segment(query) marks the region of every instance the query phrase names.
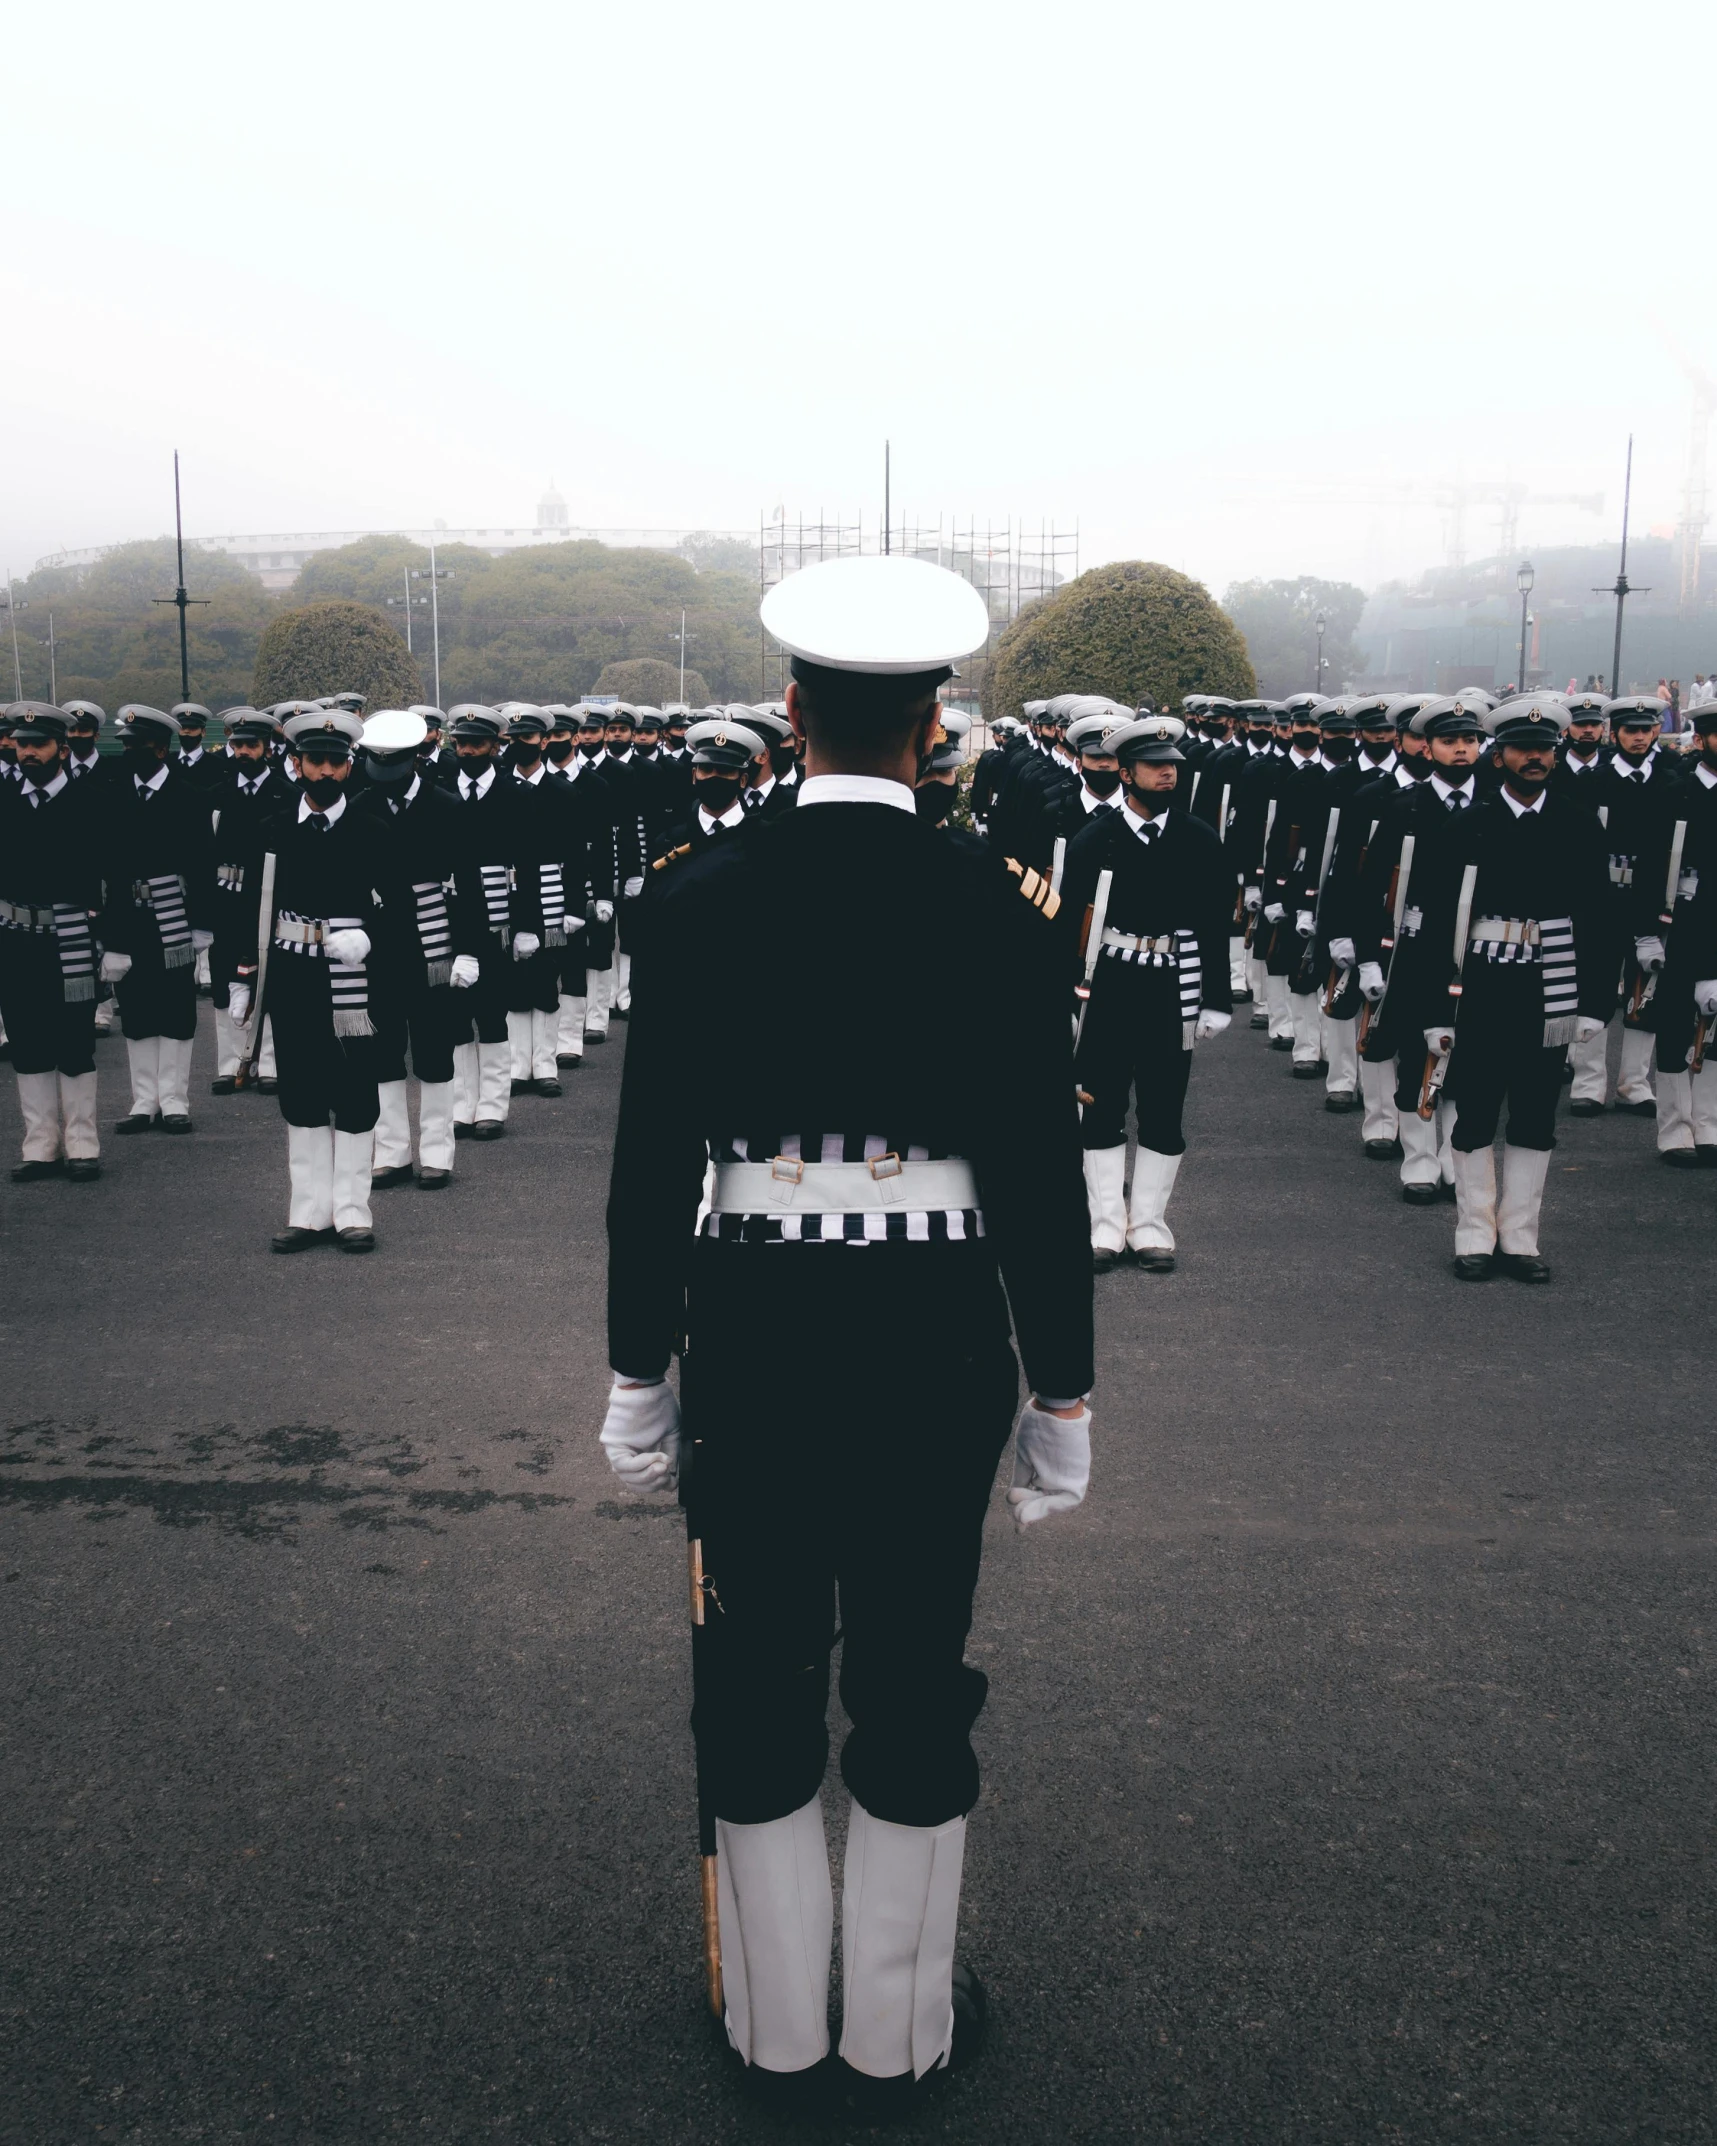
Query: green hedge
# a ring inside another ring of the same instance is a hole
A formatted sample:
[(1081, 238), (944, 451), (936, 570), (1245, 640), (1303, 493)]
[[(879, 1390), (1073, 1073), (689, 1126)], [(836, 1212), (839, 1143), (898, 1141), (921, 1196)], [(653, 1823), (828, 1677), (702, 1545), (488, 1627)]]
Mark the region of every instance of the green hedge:
[(319, 601), (284, 612), (266, 627), (258, 649), (252, 691), (253, 704), (263, 708), (285, 699), (314, 699), (347, 690), (367, 694), (369, 711), (422, 703), (425, 689), (414, 657), (392, 625), (380, 612), (357, 602), (336, 599)]
[(1104, 695), (1134, 707), (1149, 698), (1157, 708), (1177, 708), (1187, 692), (1209, 692), (1244, 698), (1255, 696), (1256, 684), (1244, 637), (1201, 584), (1163, 565), (1125, 560), (1090, 570), (1042, 601), (1027, 607), (1004, 633), (986, 670), (982, 701), (986, 720), (1019, 712), (1024, 702), (1077, 692)]

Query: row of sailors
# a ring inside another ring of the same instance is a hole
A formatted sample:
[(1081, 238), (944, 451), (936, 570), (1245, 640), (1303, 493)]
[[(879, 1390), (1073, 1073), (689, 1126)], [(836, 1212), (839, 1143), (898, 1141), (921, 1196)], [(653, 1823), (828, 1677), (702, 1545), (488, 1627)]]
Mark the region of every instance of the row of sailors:
[[(1705, 1026), (1717, 1013), (1717, 715), (1695, 711), (1695, 753), (1668, 748), (1655, 699), (1531, 694), (1499, 704), (1476, 690), (1448, 696), (1298, 697), (1279, 707), (1190, 697), (1177, 746), (1167, 830), (1182, 816), (1208, 830), (1218, 853), (1228, 988), (1304, 1080), (1323, 1079), (1330, 1110), (1362, 1112), (1366, 1155), (1399, 1161), (1408, 1202), (1457, 1201), (1457, 1272), (1474, 1280), (1498, 1271), (1544, 1280), (1537, 1228), (1560, 1086), (1572, 1067), (1574, 1115), (1606, 1108), (1611, 1029), (1620, 1027), (1618, 1108), (1656, 1117), (1659, 1154), (1674, 1168), (1717, 1167), (1717, 1076), (1705, 1069)], [(1136, 731), (1138, 712), (1092, 695), (1033, 706), (978, 765), (973, 798), (995, 844), (1089, 912), (1093, 890), (1068, 878), (1094, 823), (1126, 814), (1134, 798), (1115, 740)], [(1203, 1007), (1213, 1009), (1209, 851), (1183, 842), (1187, 857), (1144, 915), (1102, 923), (1110, 941), (1152, 943), (1162, 964), (1199, 965), (1174, 948), (1190, 937), (1203, 954)], [(1160, 1215), (1116, 1242), (1124, 1105), (1086, 1116), (1094, 1247), (1099, 1261), (1173, 1252)], [(1141, 1148), (1132, 1187), (1168, 1172), (1145, 1128), (1162, 1061), (1138, 1086)], [(1178, 1142), (1181, 1079), (1166, 1134)], [(1506, 1111), (1500, 1182), (1492, 1148)]]
[[(779, 812), (797, 780), (790, 728), (765, 708), (686, 721), (682, 761), (661, 748), (673, 711), (460, 707), (445, 722), (424, 710), (381, 711), (364, 722), (340, 697), (293, 712), (226, 710), (224, 750), (187, 759), (183, 713), (133, 705), (119, 712), (120, 755), (78, 750), (82, 713), (30, 702), (5, 710), (10, 778), (0, 783), (0, 997), (26, 1125), (21, 1178), (100, 1174), (93, 1052), (97, 1004), (111, 991), (123, 1021), (133, 1092), (117, 1133), (190, 1132), (189, 1074), (200, 959), (215, 1001), (218, 1094), (250, 1082), (277, 1095), (292, 1132), (293, 1214), (281, 1250), (337, 1235), (350, 1250), (370, 1249), (369, 1183), (446, 1186), (458, 1137), (500, 1138), (516, 1094), (559, 1095), (560, 1078), (627, 1008), (628, 950), (651, 864), (747, 818)], [(406, 1065), (420, 1084), (415, 1174)]]

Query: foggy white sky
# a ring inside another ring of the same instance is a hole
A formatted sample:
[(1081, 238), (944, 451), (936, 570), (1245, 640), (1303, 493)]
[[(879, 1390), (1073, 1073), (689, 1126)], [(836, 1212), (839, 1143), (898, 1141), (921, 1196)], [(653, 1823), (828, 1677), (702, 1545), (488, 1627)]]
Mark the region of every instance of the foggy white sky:
[[(171, 525), (170, 450), (185, 456), (187, 533), (526, 523), (551, 471), (577, 523), (754, 527), (759, 509), (880, 511), (880, 441), (894, 440), (897, 508), (1079, 520), (1083, 558), (1154, 556), (1222, 587), (1236, 575), (1318, 572), (1372, 582), (1442, 556), (1434, 490), (1458, 474), (1607, 497), (1603, 515), (1527, 508), (1520, 547), (1616, 536), (1626, 433), (1636, 432), (1635, 527), (1674, 521), (1685, 470), (1690, 398), (1662, 326), (1717, 373), (1716, 170), (1704, 141), (1717, 46), (1712, 7), (1486, 4), (949, 5), (943, 0), (704, 5), (177, 5), (170, 13), (99, 3), (13, 16), (4, 51), (7, 203), (0, 560), (20, 572), (52, 549), (155, 534)], [(1494, 548), (1494, 512), (1474, 510), (1468, 552)], [(1419, 503), (1371, 504), (1363, 494), (1410, 483)]]

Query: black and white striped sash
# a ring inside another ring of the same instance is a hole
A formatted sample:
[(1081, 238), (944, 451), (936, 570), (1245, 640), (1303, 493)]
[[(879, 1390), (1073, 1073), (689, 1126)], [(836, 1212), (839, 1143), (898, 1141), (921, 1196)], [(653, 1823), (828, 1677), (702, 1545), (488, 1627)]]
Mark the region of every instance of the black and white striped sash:
[(93, 1001), (96, 995), (95, 957), (93, 933), (87, 911), (77, 906), (55, 903), (53, 907), (54, 930), (57, 942), (62, 979), (64, 1002), (68, 1004)]
[(1578, 982), (1573, 922), (1569, 916), (1540, 921), (1540, 933), (1543, 974), (1544, 1048), (1557, 1048), (1574, 1042), (1578, 1006)]
[(558, 947), (566, 945), (564, 869), (560, 863), (544, 863), (539, 867), (541, 902), (544, 923), (543, 942), (545, 946)]
[(165, 874), (134, 882), (133, 896), (136, 906), (151, 910), (163, 951), (164, 967), (174, 969), (190, 966), (194, 960), (184, 881), (179, 874)]
[(366, 928), (361, 917), (306, 918), (282, 907), (277, 913), (274, 945), (281, 950), (302, 956), (327, 960), (334, 1035), (344, 1037), (369, 1037), (376, 1033), (368, 1008), (367, 966), (341, 963), (327, 954), (326, 940), (333, 932)]
[(510, 930), (510, 897), (514, 882), (514, 868), (503, 864), (484, 864), (479, 867), (488, 927), (507, 937)]
[[(985, 1237), (982, 1209), (817, 1214), (710, 1214), (703, 1219), (702, 1235), (727, 1243), (760, 1244), (800, 1243), (862, 1245), (889, 1242), (963, 1242)], [(710, 1155), (714, 1164), (770, 1160), (777, 1156), (824, 1163), (858, 1163), (896, 1153), (905, 1161), (950, 1160), (951, 1151), (894, 1135), (786, 1134), (753, 1131), (712, 1141)]]
[(422, 953), (426, 964), (427, 982), (432, 986), (449, 984), (451, 974), (451, 930), (444, 882), (434, 881), (411, 884), (416, 906), (416, 924)]

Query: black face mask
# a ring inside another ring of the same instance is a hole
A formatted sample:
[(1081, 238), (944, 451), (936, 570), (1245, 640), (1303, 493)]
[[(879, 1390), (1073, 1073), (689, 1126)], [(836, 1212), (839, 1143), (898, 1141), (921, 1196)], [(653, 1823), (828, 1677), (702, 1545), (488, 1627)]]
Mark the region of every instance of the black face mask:
[(604, 749), (604, 740), (599, 737), (594, 738), (580, 737), (577, 750), (584, 758), (592, 760), (601, 755)]
[(657, 749), (657, 740), (654, 735), (646, 733), (639, 736), (635, 742), (635, 749), (638, 757), (646, 759), (654, 757)]
[(571, 756), (574, 748), (572, 739), (566, 737), (552, 739), (547, 748), (547, 757), (558, 766), (564, 766)]
[(515, 768), (527, 772), (535, 768), (541, 758), (542, 748), (540, 742), (535, 740), (521, 741), (514, 744), (511, 753), (511, 762)]
[(63, 762), (57, 758), (42, 765), (29, 764), (20, 759), (18, 765), (26, 783), (35, 788), (41, 789), (49, 786), (61, 771)]
[(1291, 745), (1294, 750), (1305, 755), (1315, 755), (1319, 746), (1319, 734), (1314, 730), (1302, 730), (1296, 729), (1290, 735)]
[(737, 802), (741, 786), (741, 777), (737, 774), (704, 775), (700, 773), (694, 784), (694, 797), (698, 805), (714, 818), (719, 818)]
[(415, 755), (381, 756), (367, 752), (364, 759), (364, 771), (369, 781), (384, 788), (402, 787), (409, 783), (416, 771)]
[(1355, 748), (1352, 737), (1339, 736), (1322, 740), (1321, 750), (1325, 758), (1337, 765), (1347, 764), (1353, 757)]
[(325, 812), (344, 792), (344, 779), (328, 775), (314, 777), (306, 775), (303, 781), (303, 790), (315, 809)]
[(1120, 784), (1119, 770), (1095, 771), (1082, 769), (1082, 779), (1085, 787), (1096, 796), (1106, 799), (1114, 795)]
[(787, 741), (770, 747), (770, 763), (773, 774), (778, 779), (790, 772), (796, 764), (796, 754), (793, 744)]
[(940, 783), (932, 783), (919, 788), (914, 792), (916, 815), (928, 824), (937, 825), (946, 820), (953, 806), (955, 794), (953, 786)]

